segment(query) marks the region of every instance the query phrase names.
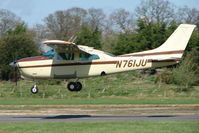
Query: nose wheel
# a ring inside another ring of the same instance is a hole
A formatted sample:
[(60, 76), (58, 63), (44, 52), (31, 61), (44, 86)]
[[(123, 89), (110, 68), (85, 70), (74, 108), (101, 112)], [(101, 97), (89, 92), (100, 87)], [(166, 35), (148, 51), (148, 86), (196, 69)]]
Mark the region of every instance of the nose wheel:
[(37, 94), (38, 93), (37, 80), (35, 80), (35, 85), (31, 87), (31, 90), (32, 94)]
[(82, 88), (82, 84), (79, 82), (69, 82), (68, 86), (67, 86), (69, 91), (80, 91)]
[(37, 85), (35, 85), (31, 87), (31, 91), (33, 94), (37, 94), (38, 93), (38, 89)]

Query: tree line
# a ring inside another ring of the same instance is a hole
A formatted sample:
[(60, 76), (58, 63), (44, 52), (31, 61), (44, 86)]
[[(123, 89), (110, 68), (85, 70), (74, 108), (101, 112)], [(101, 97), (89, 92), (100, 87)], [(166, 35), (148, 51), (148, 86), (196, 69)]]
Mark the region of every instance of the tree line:
[(107, 15), (103, 10), (94, 8), (86, 9), (75, 7), (69, 9), (57, 11), (48, 15), (44, 19), (44, 24), (37, 24), (32, 27), (34, 28), (28, 28), (21, 18), (8, 10), (0, 9), (0, 63), (1, 61), (0, 70), (0, 80), (7, 80), (12, 79), (13, 68), (9, 67), (8, 64), (16, 58), (21, 58), (36, 55), (40, 55), (43, 51), (40, 43), (44, 40), (51, 39), (68, 40), (73, 36), (77, 37), (75, 41), (76, 44), (90, 46), (99, 49), (118, 55), (156, 48), (160, 45), (167, 39), (180, 23), (196, 24), (197, 27), (193, 34), (186, 50), (188, 53), (192, 53), (194, 63), (199, 63), (199, 10), (194, 8), (192, 9), (186, 6), (182, 7), (178, 7), (172, 3), (166, 0), (141, 0), (140, 3), (133, 12), (128, 11), (124, 9), (117, 9)]

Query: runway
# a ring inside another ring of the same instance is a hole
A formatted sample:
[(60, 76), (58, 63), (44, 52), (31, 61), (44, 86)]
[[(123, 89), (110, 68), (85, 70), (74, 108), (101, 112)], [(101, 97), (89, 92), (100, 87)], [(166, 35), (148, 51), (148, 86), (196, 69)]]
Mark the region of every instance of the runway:
[(34, 115), (30, 116), (24, 115), (17, 115), (9, 116), (11, 115), (6, 115), (4, 116), (0, 116), (0, 120), (1, 124), (3, 122), (107, 122), (126, 121), (159, 121), (178, 120), (199, 120), (199, 115), (50, 115), (46, 116), (42, 115), (40, 116)]
[(5, 122), (102, 122), (109, 121), (107, 122), (124, 121), (151, 121), (156, 120), (160, 121), (175, 120), (199, 120), (199, 104), (171, 104), (157, 105), (147, 104), (137, 105), (139, 104), (132, 105), (125, 104), (121, 105), (0, 105), (0, 123)]

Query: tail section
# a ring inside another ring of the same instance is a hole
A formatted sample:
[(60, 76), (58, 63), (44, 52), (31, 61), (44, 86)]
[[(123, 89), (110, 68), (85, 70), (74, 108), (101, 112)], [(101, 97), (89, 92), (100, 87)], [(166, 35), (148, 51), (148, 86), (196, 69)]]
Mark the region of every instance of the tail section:
[(187, 45), (193, 31), (196, 26), (194, 25), (186, 24), (182, 24), (178, 26), (178, 27), (166, 41), (166, 42), (156, 49), (154, 49), (158, 52), (159, 50), (160, 52), (163, 51), (184, 51)]
[(155, 49), (141, 52), (124, 55), (125, 56), (149, 56), (155, 58), (181, 58), (187, 45), (193, 31), (196, 26), (195, 25), (187, 24), (182, 24), (178, 26), (178, 27), (166, 41), (159, 47)]

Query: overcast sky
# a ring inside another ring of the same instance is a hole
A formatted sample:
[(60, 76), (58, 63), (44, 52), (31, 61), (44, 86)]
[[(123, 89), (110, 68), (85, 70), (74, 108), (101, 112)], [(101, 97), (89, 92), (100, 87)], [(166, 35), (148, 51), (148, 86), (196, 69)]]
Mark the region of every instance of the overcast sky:
[[(103, 9), (105, 13), (109, 13), (118, 8), (123, 8), (129, 11), (134, 12), (134, 9), (140, 4), (140, 0), (0, 0), (0, 9), (5, 9), (9, 10), (13, 12), (18, 16), (22, 18), (21, 19), (27, 23), (29, 27), (31, 27), (36, 24), (39, 23), (43, 23), (43, 19), (48, 16), (48, 14), (52, 13), (58, 10), (65, 10), (74, 7), (80, 7), (85, 9), (92, 8), (101, 8)], [(185, 5), (189, 7), (190, 8), (195, 8), (199, 9), (199, 0), (169, 0), (170, 2), (179, 7), (181, 7)]]

